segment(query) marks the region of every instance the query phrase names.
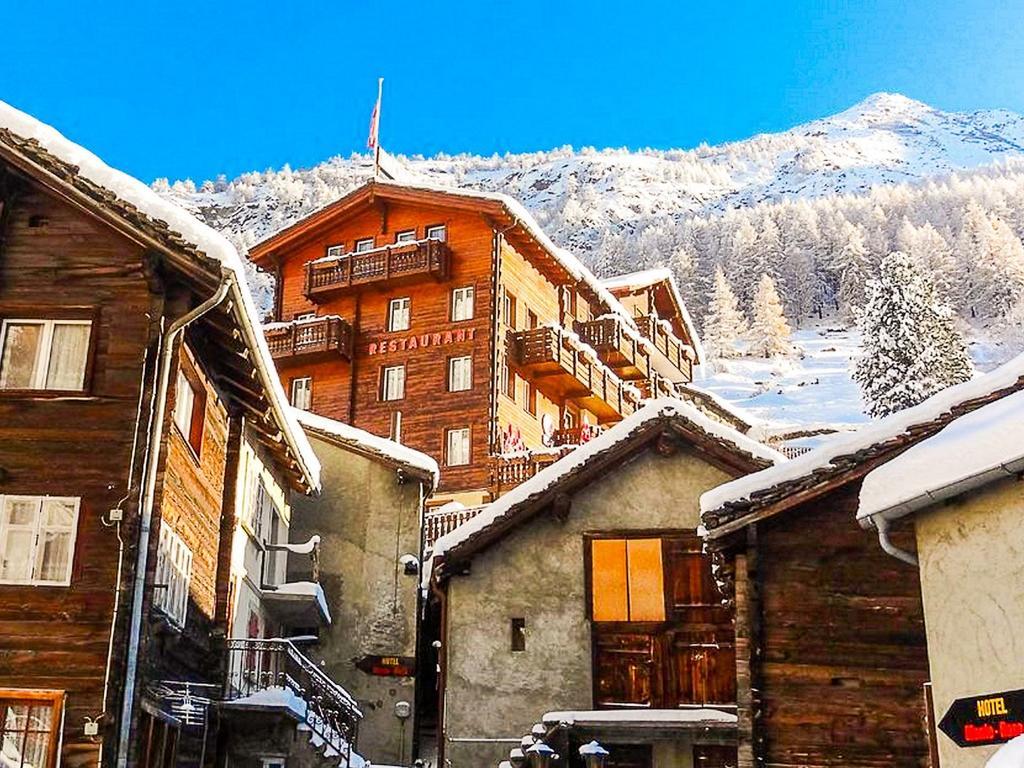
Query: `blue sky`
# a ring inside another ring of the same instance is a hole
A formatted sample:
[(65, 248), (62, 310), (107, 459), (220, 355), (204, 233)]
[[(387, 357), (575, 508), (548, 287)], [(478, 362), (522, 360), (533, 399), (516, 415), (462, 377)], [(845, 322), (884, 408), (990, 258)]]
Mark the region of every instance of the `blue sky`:
[(0, 48), (0, 98), (52, 124), (111, 163), (147, 181), (157, 177), (202, 179), (289, 164), (300, 167), (363, 148), (378, 75), (385, 77), (382, 142), (389, 151), (405, 153), (528, 151), (563, 145), (684, 147), (744, 138), (836, 112), (879, 90), (897, 91), (950, 111), (1000, 107), (1024, 111), (1024, 4), (970, 0), (709, 2), (632, 0), (627, 3), (537, 1), (436, 3), (425, 0), (313, 3), (119, 3), (39, 2), (6, 3), (4, 44)]

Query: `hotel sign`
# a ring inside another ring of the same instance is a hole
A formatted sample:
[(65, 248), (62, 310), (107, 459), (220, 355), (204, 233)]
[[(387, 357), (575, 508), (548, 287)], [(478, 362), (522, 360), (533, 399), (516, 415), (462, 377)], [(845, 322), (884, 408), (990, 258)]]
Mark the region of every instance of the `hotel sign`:
[(938, 728), (961, 747), (970, 747), (1000, 744), (1024, 733), (1024, 689), (998, 693), (986, 694), (954, 700), (940, 722)]
[(415, 673), (415, 659), (411, 657), (367, 655), (362, 657), (356, 661), (356, 667), (362, 671), (373, 676), (396, 677), (412, 677)]
[(368, 355), (372, 356), (404, 351), (408, 351), (426, 347), (433, 347), (474, 340), (476, 328), (469, 327), (446, 331), (411, 335), (369, 343), (368, 348)]

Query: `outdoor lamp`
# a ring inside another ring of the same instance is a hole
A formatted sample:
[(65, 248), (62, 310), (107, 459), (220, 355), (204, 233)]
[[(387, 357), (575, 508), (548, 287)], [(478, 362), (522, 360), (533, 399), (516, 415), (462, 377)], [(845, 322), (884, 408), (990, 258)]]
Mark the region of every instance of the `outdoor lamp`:
[(610, 753), (595, 740), (594, 740), (582, 746), (578, 750), (585, 764), (586, 768), (604, 768), (607, 762)]
[(538, 741), (526, 750), (526, 754), (530, 768), (549, 768), (556, 756), (553, 749), (542, 741)]

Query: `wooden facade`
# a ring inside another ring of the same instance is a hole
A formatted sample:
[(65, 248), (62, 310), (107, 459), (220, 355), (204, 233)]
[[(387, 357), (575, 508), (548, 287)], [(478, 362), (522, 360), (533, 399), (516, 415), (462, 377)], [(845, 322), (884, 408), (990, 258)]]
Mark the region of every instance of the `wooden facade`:
[[(553, 430), (612, 424), (635, 410), (644, 395), (667, 393), (671, 388), (654, 384), (648, 358), (657, 343), (668, 344), (663, 327), (649, 342), (642, 341), (642, 326), (611, 296), (569, 269), (556, 252), (500, 198), (372, 182), (251, 249), (254, 261), (277, 278), (276, 322), (267, 328), (272, 338), (282, 338), (278, 361), (283, 385), (313, 411), (406, 444), (436, 458), (442, 468), (441, 493), (471, 503), (486, 501), (508, 488), (510, 475), (500, 455), (553, 448)], [(311, 316), (340, 318), (353, 338), (316, 357), (294, 353), (289, 346), (295, 333), (310, 333)], [(692, 330), (677, 322), (679, 335), (672, 335), (680, 382), (690, 380), (694, 345)], [(448, 456), (447, 431), (469, 429), (469, 461), (459, 465)], [(449, 367), (453, 358), (471, 357), (471, 387), (450, 392)], [(384, 400), (385, 367), (403, 366), (404, 392), (399, 399)], [(613, 332), (592, 347), (607, 315), (629, 327), (630, 336)], [(472, 290), (472, 316), (457, 320), (456, 291)], [(389, 325), (389, 307), (397, 299), (409, 317), (393, 330)], [(533, 352), (545, 352), (544, 360), (534, 359)]]

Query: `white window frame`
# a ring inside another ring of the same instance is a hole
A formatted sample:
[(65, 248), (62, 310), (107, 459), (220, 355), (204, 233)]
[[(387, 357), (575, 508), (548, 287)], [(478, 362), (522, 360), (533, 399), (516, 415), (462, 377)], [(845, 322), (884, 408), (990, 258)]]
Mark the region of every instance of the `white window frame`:
[(416, 229), (410, 229), (397, 232), (395, 236), (395, 244), (399, 243), (416, 242)]
[[(469, 320), (473, 319), (475, 308), (475, 295), (474, 286), (465, 286), (454, 288), (452, 292), (451, 319), (454, 322)], [(461, 302), (461, 312), (459, 311), (460, 307)]]
[(165, 614), (179, 627), (184, 627), (187, 619), (187, 610), (193, 563), (193, 552), (181, 536), (165, 522), (161, 523), (154, 583), (153, 605)]
[(336, 258), (340, 257), (344, 255), (344, 248), (343, 244), (335, 244), (327, 247), (326, 252), (326, 257), (331, 258)]
[[(72, 391), (79, 392), (85, 390), (89, 364), (89, 358), (93, 332), (91, 320), (32, 318), (8, 318), (3, 320), (0, 330), (0, 365), (6, 348), (9, 330), (12, 325), (42, 325), (42, 333), (36, 352), (36, 362), (33, 380), (28, 389), (48, 391)], [(82, 384), (77, 390), (58, 390), (47, 386), (51, 357), (53, 350), (52, 345), (55, 327), (59, 325), (87, 326), (89, 330), (82, 368)]]
[(436, 240), (444, 242), (447, 238), (447, 230), (446, 225), (434, 225), (426, 228), (425, 233), (425, 239)]
[(187, 443), (189, 443), (192, 430), (196, 396), (195, 388), (183, 369), (179, 368), (177, 373), (175, 389), (175, 402), (173, 414), (173, 421)]
[(364, 238), (355, 241), (354, 248), (354, 253), (362, 253), (375, 249), (375, 238)]
[[(399, 297), (390, 300), (388, 306), (387, 331), (394, 332), (409, 330), (411, 323), (411, 297)], [(395, 320), (400, 318), (404, 320), (404, 325), (397, 325)]]
[(265, 756), (260, 758), (261, 760), (261, 768), (286, 768), (287, 762), (286, 757), (283, 756), (279, 757), (275, 756), (271, 757)]
[[(41, 586), (70, 586), (77, 543), (77, 533), (81, 501), (80, 497), (36, 496), (28, 495), (10, 494), (0, 496), (0, 558), (4, 557), (7, 550), (7, 540), (10, 527), (7, 522), (7, 502), (12, 501), (27, 501), (36, 504), (35, 518), (31, 526), (33, 537), (31, 558), (32, 564), (32, 575), (27, 579), (0, 579), (0, 584), (11, 584)], [(37, 577), (41, 566), (41, 555), (42, 535), (44, 531), (43, 518), (44, 505), (48, 501), (73, 505), (73, 519), (69, 527), (71, 535), (66, 564), (66, 578), (59, 580), (47, 580)], [(26, 530), (28, 526), (19, 526), (16, 530)]]
[[(451, 392), (471, 391), (473, 384), (473, 369), (472, 356), (468, 355), (466, 356), (453, 357), (449, 359), (448, 372), (448, 391)], [(464, 370), (457, 370), (464, 365), (466, 366)]]
[(311, 320), (316, 318), (317, 316), (315, 311), (311, 311), (297, 314), (294, 318), (295, 322), (301, 322)]
[[(403, 400), (405, 397), (405, 389), (406, 377), (405, 364), (394, 366), (386, 366), (382, 369), (381, 380), (381, 400), (385, 402)], [(401, 371), (400, 378), (393, 380), (389, 378), (389, 374), (394, 371)], [(391, 381), (398, 382), (393, 386), (397, 386), (398, 390), (397, 394), (391, 391)]]
[[(447, 429), (445, 435), (445, 466), (468, 466), (471, 462), (471, 433), (469, 427)], [(453, 450), (454, 445), (453, 438), (459, 439), (457, 451)]]
[[(311, 410), (312, 400), (312, 376), (305, 376), (292, 379), (290, 389), (290, 404), (294, 407), (307, 411)], [(297, 396), (300, 392), (303, 396), (302, 400)]]

